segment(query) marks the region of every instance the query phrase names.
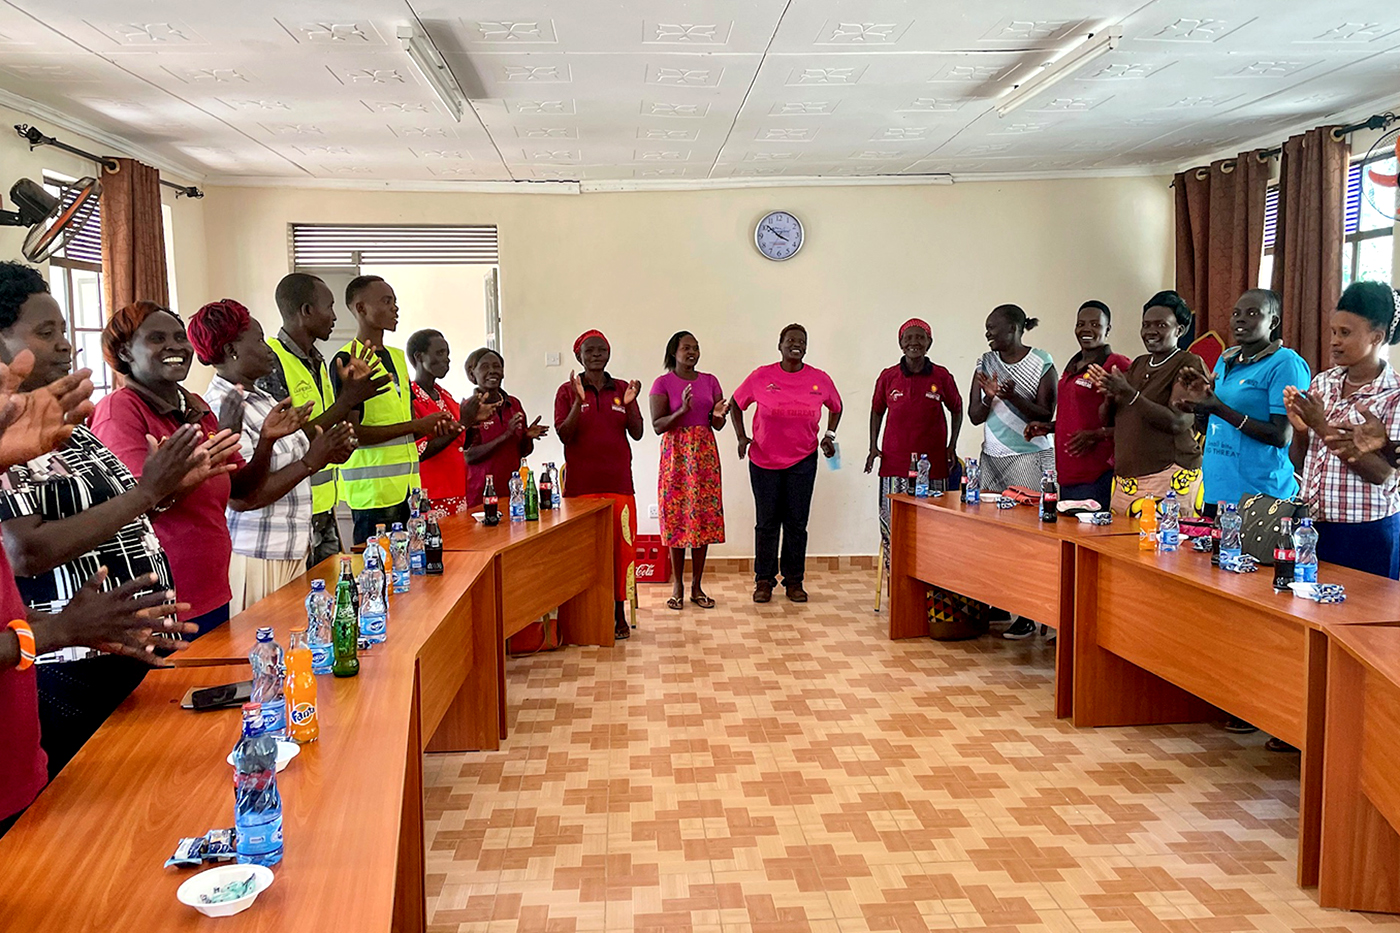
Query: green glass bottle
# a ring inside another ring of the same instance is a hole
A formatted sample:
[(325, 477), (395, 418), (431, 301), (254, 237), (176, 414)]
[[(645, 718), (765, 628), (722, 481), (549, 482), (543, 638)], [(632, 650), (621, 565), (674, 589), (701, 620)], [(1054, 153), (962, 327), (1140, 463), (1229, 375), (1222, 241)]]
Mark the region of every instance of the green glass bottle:
[(359, 673), (358, 649), (359, 631), (358, 615), (354, 603), (354, 586), (350, 557), (342, 557), (340, 577), (337, 584), (332, 636), (334, 658), (331, 672), (338, 677), (352, 677)]
[(526, 521), (539, 521), (540, 516), (539, 495), (534, 476), (534, 471), (527, 471), (527, 476), (525, 492), (525, 515)]

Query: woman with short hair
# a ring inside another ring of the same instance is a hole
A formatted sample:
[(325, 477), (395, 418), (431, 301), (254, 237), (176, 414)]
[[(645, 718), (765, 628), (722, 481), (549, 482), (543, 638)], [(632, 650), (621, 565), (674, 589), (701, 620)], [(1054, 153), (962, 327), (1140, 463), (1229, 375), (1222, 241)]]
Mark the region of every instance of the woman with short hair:
[(466, 451), (468, 469), (467, 492), (469, 507), (482, 505), (486, 476), (491, 476), (498, 497), (507, 495), (509, 477), (518, 471), (521, 460), (533, 453), (535, 441), (548, 434), (549, 428), (541, 424), (541, 416), (530, 421), (522, 403), (503, 387), (505, 362), (501, 352), (483, 347), (471, 352), (466, 361), (466, 374), (477, 390), (477, 396), (481, 399), (482, 411)]
[(985, 328), (989, 351), (981, 356), (974, 373), (968, 407), (969, 420), (976, 425), (985, 425), (980, 465), (980, 488), (996, 493), (1014, 485), (1038, 490), (1043, 472), (1054, 467), (1054, 448), (1046, 436), (1026, 437), (1026, 426), (1031, 422), (1052, 420), (1056, 403), (1057, 373), (1050, 353), (1024, 344), (1024, 333), (1040, 323), (1015, 304), (1003, 304), (993, 309), (986, 319)]

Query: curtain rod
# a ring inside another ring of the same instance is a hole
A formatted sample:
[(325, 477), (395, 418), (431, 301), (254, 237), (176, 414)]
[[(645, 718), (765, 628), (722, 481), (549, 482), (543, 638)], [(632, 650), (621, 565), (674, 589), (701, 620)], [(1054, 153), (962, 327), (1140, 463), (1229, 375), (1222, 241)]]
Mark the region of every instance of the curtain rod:
[[(1362, 129), (1379, 130), (1388, 128), (1396, 119), (1396, 115), (1391, 112), (1373, 115), (1364, 121), (1351, 125), (1334, 128), (1331, 134), (1334, 140), (1338, 141), (1351, 133)], [(1283, 146), (1262, 150), (1257, 153), (1257, 158), (1262, 162), (1282, 153)]]
[[(18, 124), (14, 127), (18, 135), (29, 142), (31, 151), (38, 146), (50, 146), (88, 159), (109, 170), (116, 170), (119, 164), (107, 157), (97, 155), (61, 142), (50, 136), (46, 136), (38, 128), (25, 124)], [(196, 186), (184, 186), (161, 178), (158, 184), (174, 189), (177, 197), (182, 195), (197, 199), (204, 197), (204, 193)]]

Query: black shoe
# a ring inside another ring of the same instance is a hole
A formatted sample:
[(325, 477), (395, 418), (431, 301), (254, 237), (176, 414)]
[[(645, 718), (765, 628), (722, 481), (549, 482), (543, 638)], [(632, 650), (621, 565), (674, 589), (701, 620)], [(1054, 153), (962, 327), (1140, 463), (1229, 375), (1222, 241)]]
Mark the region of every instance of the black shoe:
[(1018, 618), (1003, 634), (1003, 638), (1011, 640), (1021, 640), (1033, 636), (1036, 632), (1036, 624), (1029, 620), (1022, 618)]
[(1241, 719), (1232, 717), (1225, 723), (1224, 727), (1225, 731), (1235, 734), (1250, 734), (1258, 731), (1255, 726)]
[(1010, 621), (1014, 619), (1013, 615), (1007, 611), (994, 607), (990, 607), (988, 611), (987, 618), (988, 622)]
[(615, 640), (625, 640), (630, 638), (631, 632), (630, 627), (626, 621), (618, 619), (615, 623)]

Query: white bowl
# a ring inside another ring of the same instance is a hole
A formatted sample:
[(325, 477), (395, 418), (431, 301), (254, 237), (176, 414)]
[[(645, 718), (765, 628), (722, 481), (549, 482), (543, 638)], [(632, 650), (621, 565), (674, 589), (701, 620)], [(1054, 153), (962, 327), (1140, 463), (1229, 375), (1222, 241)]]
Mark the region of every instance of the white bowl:
[[(264, 866), (235, 864), (221, 866), (206, 870), (187, 879), (177, 890), (177, 897), (180, 902), (194, 908), (208, 917), (225, 917), (239, 913), (251, 906), (259, 894), (270, 886), (274, 879), (272, 870)], [(233, 883), (246, 879), (251, 873), (255, 879), (253, 889), (250, 893), (239, 899), (216, 904), (202, 904), (199, 897), (224, 884)]]
[[(300, 746), (294, 742), (277, 739), (277, 748), (276, 771), (280, 773), (300, 752)], [(230, 765), (234, 765), (234, 753), (230, 752), (226, 760)]]

